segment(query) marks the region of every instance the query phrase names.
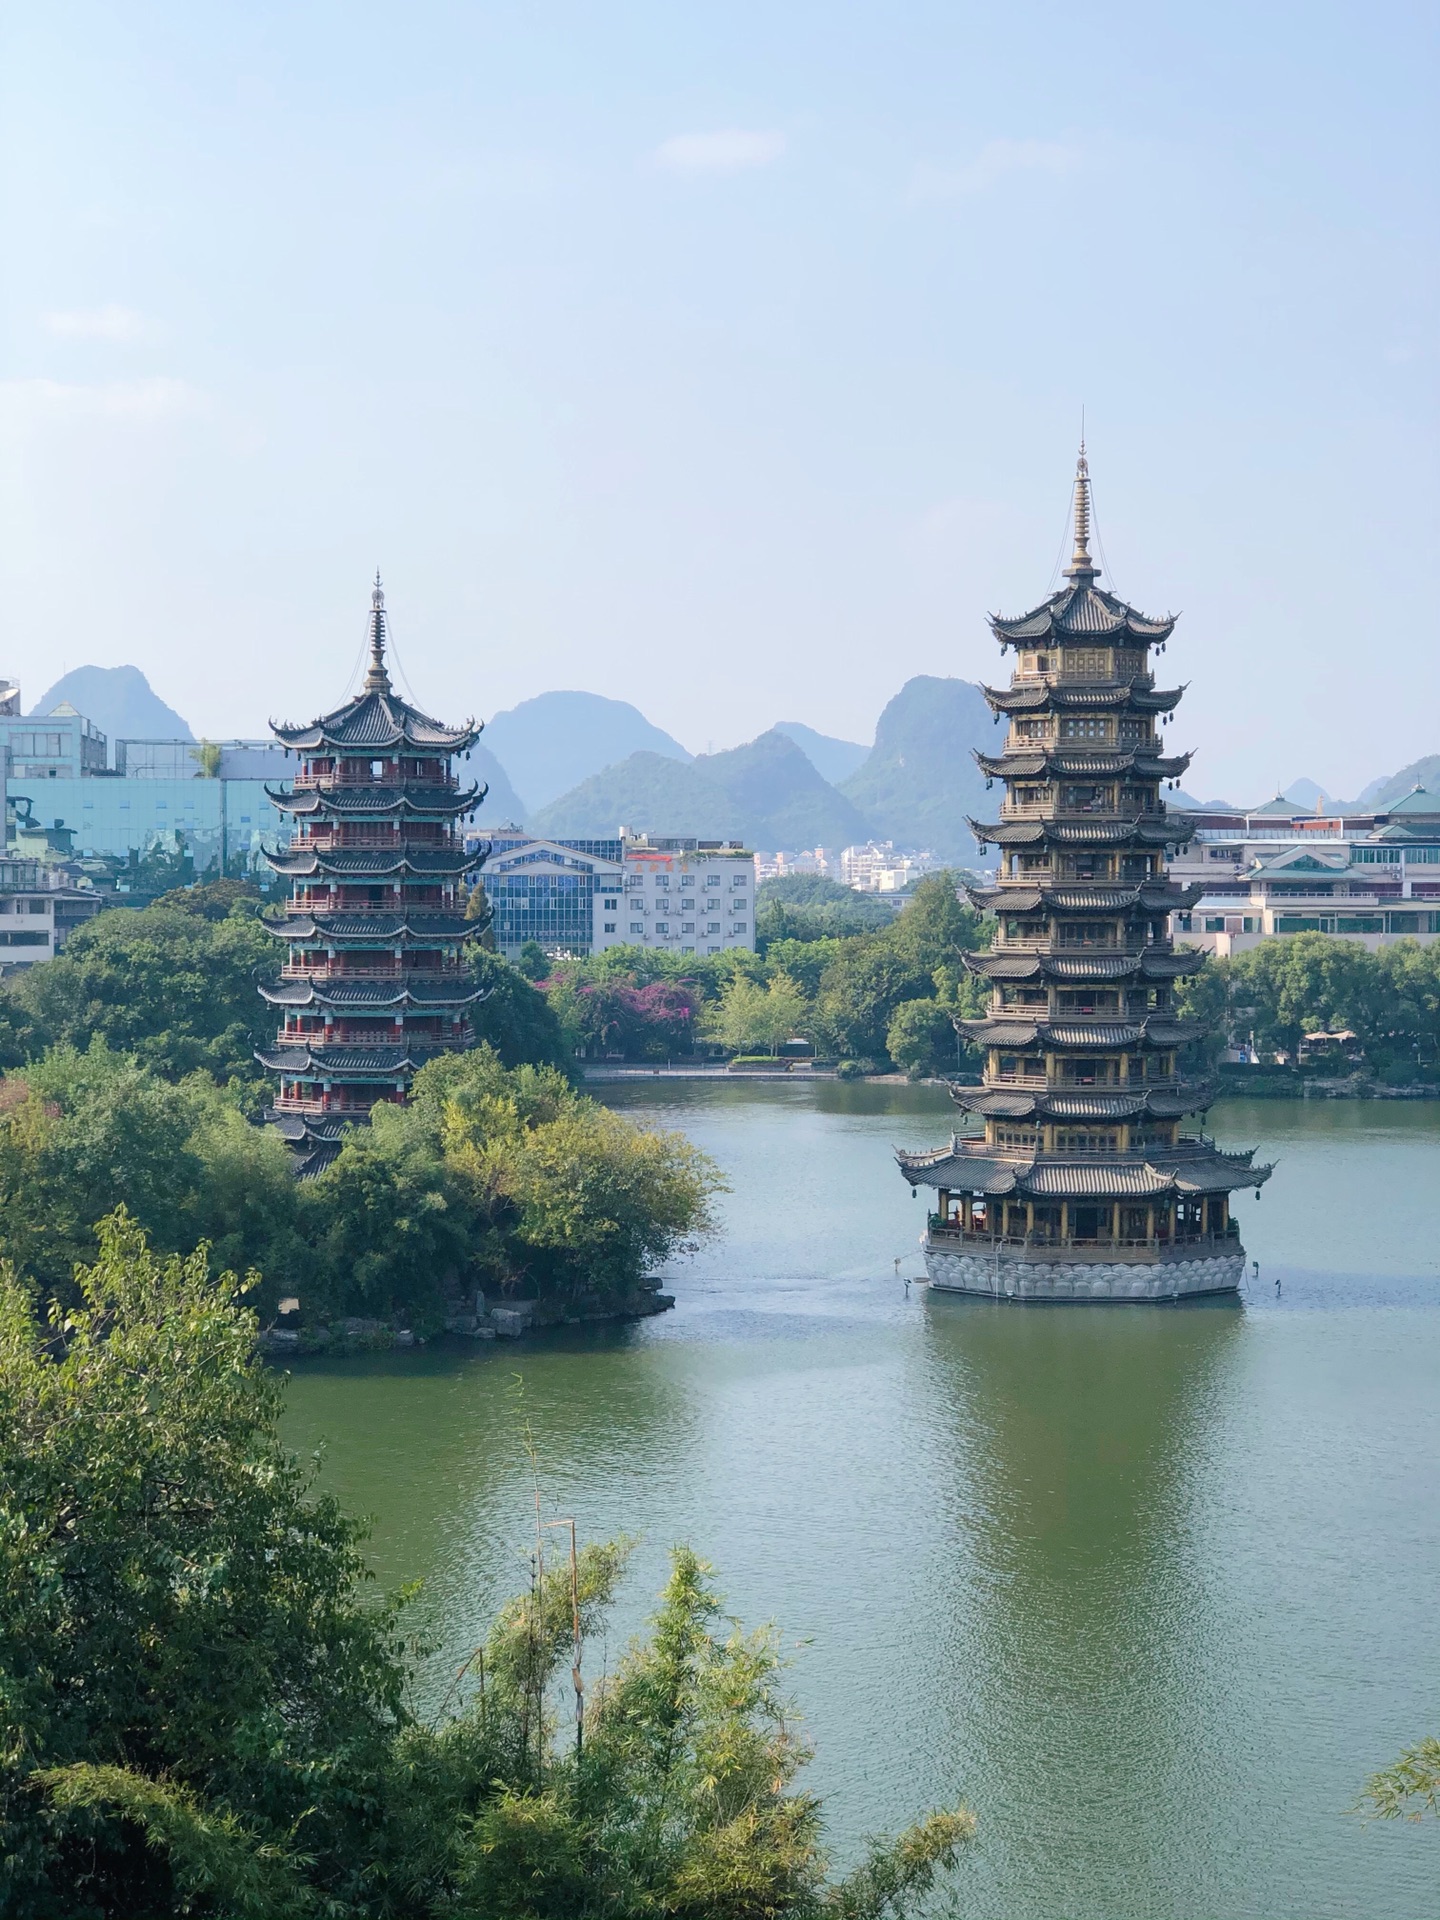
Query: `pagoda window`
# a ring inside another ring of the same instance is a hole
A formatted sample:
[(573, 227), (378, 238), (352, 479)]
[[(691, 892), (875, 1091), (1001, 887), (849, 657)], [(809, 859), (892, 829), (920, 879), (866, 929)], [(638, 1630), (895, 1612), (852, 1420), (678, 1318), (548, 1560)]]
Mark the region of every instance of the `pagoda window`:
[(1076, 947), (1114, 948), (1118, 943), (1118, 931), (1115, 923), (1102, 921), (1076, 921), (1062, 924), (1059, 933), (1059, 943), (1063, 946)]
[(1021, 742), (1043, 740), (1049, 738), (1050, 724), (1048, 720), (1029, 718), (1019, 720), (1014, 723), (1014, 731), (1016, 739)]
[(1011, 855), (1011, 872), (1032, 873), (1049, 873), (1051, 862), (1048, 852)]
[(1025, 1126), (1010, 1124), (997, 1124), (994, 1129), (991, 1143), (1006, 1146), (1018, 1146), (1034, 1149), (1037, 1144), (1037, 1131), (1035, 1125)]
[(1109, 990), (1076, 989), (1061, 991), (1058, 995), (1058, 1007), (1060, 1011), (1089, 1015), (1100, 1013), (1119, 1013), (1119, 991)]
[(1091, 647), (1087, 648), (1066, 648), (1063, 655), (1064, 673), (1071, 677), (1098, 679), (1109, 679), (1111, 672), (1111, 649)]
[(1122, 718), (1118, 723), (1118, 738), (1120, 743), (1132, 745), (1151, 742), (1152, 737), (1150, 722), (1146, 719), (1134, 718)]
[(1062, 866), (1062, 872), (1065, 877), (1086, 881), (1107, 880), (1111, 878), (1113, 870), (1110, 856), (1090, 851), (1065, 856)]
[(1125, 881), (1138, 883), (1152, 876), (1156, 870), (1155, 857), (1147, 855), (1127, 855), (1121, 861), (1121, 876)]
[(1094, 1129), (1057, 1129), (1055, 1133), (1055, 1152), (1118, 1152), (1119, 1142), (1118, 1130), (1101, 1131)]
[(1108, 741), (1109, 737), (1110, 722), (1101, 716), (1066, 717), (1060, 724), (1060, 736), (1062, 740)]
[(1062, 789), (1062, 804), (1067, 810), (1082, 811), (1092, 811), (1108, 809), (1111, 804), (1111, 788), (1093, 785), (1069, 784)]

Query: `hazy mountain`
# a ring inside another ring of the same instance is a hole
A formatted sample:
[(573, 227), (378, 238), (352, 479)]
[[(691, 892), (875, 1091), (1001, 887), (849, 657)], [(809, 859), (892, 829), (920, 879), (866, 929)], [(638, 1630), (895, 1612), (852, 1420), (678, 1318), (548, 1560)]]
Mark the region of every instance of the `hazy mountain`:
[(1332, 793), (1307, 777), (1302, 777), (1288, 784), (1282, 791), (1282, 797), (1311, 811), (1315, 811), (1317, 806), (1328, 807), (1340, 804)]
[(970, 751), (980, 745), (997, 752), (1004, 738), (977, 685), (958, 679), (917, 676), (908, 681), (884, 709), (877, 726), (875, 745), (860, 768), (840, 784), (840, 791), (864, 813), (874, 834), (907, 849), (931, 848), (944, 858), (972, 862), (977, 854), (974, 841), (965, 823), (967, 814), (981, 820), (995, 819), (1002, 796), (998, 787), (989, 793)]
[(557, 691), (536, 696), (492, 717), (483, 735), (489, 750), (503, 765), (511, 781), (533, 809), (541, 810), (592, 776), (642, 751), (689, 763), (693, 756), (667, 733), (652, 724), (630, 703), (580, 691)]
[(487, 786), (488, 792), (477, 820), (476, 830), (481, 831), (508, 823), (523, 825), (526, 819), (526, 806), (514, 788), (505, 769), (486, 743), (484, 736), (471, 750), (468, 760), (469, 776)]
[(857, 808), (822, 777), (804, 751), (788, 736), (774, 728), (746, 745), (696, 759), (693, 766), (722, 787), (746, 823), (746, 839), (769, 850), (806, 848), (821, 845), (838, 849), (868, 838), (867, 822)]
[(710, 838), (746, 838), (747, 823), (733, 798), (695, 763), (688, 764), (659, 753), (643, 750), (591, 776), (531, 816), (529, 824), (541, 837), (601, 837), (614, 835), (621, 824), (636, 831)]
[(1440, 793), (1440, 755), (1429, 755), (1391, 775), (1373, 780), (1350, 805), (1357, 810), (1371, 810), (1391, 804), (1402, 798), (1418, 785), (1433, 793)]
[(836, 848), (867, 838), (867, 824), (857, 809), (824, 780), (794, 741), (774, 730), (741, 747), (695, 758), (688, 766), (650, 752), (639, 752), (591, 777), (534, 816), (535, 829), (556, 837), (611, 833), (622, 823), (637, 830), (712, 838), (737, 838), (766, 850), (824, 845)]
[(786, 736), (795, 742), (825, 780), (833, 784), (842, 781), (858, 769), (871, 749), (860, 744), (824, 735), (798, 721), (783, 721), (775, 724), (773, 732)]
[(65, 701), (107, 735), (112, 766), (115, 740), (122, 738), (191, 741), (194, 737), (187, 722), (153, 692), (144, 674), (132, 664), (111, 668), (84, 665), (65, 674), (28, 710), (36, 716), (45, 716)]

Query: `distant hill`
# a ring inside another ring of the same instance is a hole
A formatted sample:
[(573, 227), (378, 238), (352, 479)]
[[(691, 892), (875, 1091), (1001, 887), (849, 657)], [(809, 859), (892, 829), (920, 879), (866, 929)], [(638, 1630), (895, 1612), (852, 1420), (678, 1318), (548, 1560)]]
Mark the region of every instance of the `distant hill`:
[(747, 823), (746, 839), (765, 848), (843, 847), (869, 837), (866, 820), (856, 807), (824, 779), (795, 741), (774, 728), (746, 745), (696, 759), (694, 767), (721, 785)]
[(508, 823), (523, 825), (526, 819), (526, 807), (512, 785), (507, 772), (485, 742), (488, 734), (471, 749), (468, 761), (468, 772), (472, 778), (487, 786), (488, 792), (476, 822), (476, 831), (482, 832), (486, 829)]
[(1418, 785), (1433, 793), (1440, 792), (1440, 755), (1428, 755), (1392, 775), (1372, 781), (1350, 805), (1357, 810), (1379, 809), (1401, 799)]
[(824, 779), (832, 784), (840, 782), (856, 771), (864, 761), (870, 749), (860, 744), (824, 735), (802, 723), (794, 721), (777, 722), (772, 731), (790, 738), (797, 744)]
[(636, 752), (646, 752), (687, 764), (693, 757), (680, 743), (650, 722), (632, 704), (581, 691), (555, 691), (532, 698), (494, 716), (486, 726), (484, 741), (532, 809), (541, 810), (591, 776), (620, 763)]
[(65, 674), (29, 710), (36, 717), (47, 715), (65, 701), (107, 735), (113, 766), (115, 741), (120, 738), (190, 740), (194, 737), (187, 722), (153, 692), (144, 673), (130, 664), (109, 669), (84, 665)]
[(555, 837), (611, 833), (622, 823), (637, 830), (742, 840), (765, 849), (847, 845), (867, 837), (867, 823), (856, 808), (824, 780), (794, 741), (774, 730), (741, 747), (695, 758), (688, 766), (654, 753), (641, 752), (591, 777), (534, 816), (533, 827)]
[(970, 754), (975, 746), (998, 747), (1002, 736), (977, 685), (958, 679), (917, 676), (908, 681), (884, 709), (877, 726), (875, 744), (861, 768), (840, 783), (840, 790), (866, 817), (874, 834), (909, 849), (931, 848), (943, 858), (969, 863), (976, 858), (976, 845), (965, 823), (967, 814), (982, 820), (994, 818), (1002, 797), (998, 787), (990, 793)]
[(640, 751), (588, 778), (529, 817), (531, 829), (544, 837), (596, 837), (613, 835), (620, 825), (639, 831), (710, 838), (745, 838), (747, 824), (732, 797), (697, 766), (655, 752)]

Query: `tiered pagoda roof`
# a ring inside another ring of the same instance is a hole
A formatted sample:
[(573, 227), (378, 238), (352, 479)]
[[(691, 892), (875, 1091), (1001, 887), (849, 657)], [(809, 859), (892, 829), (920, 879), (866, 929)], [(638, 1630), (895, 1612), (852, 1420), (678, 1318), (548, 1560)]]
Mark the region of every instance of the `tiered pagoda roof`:
[[(1007, 791), (997, 820), (969, 823), (979, 845), (1000, 851), (996, 882), (967, 888), (972, 905), (998, 919), (996, 942), (965, 965), (992, 988), (987, 1013), (954, 1021), (961, 1036), (985, 1053), (983, 1084), (951, 1089), (958, 1104), (984, 1127), (984, 1138), (957, 1134), (945, 1149), (896, 1155), (907, 1182), (937, 1189), (942, 1210), (926, 1232), (926, 1260), (934, 1281), (972, 1291), (997, 1292), (1000, 1253), (1024, 1263), (1035, 1298), (1159, 1298), (1152, 1284), (1114, 1277), (1128, 1266), (1190, 1258), (1189, 1291), (1234, 1289), (1241, 1249), (1227, 1210), (1231, 1191), (1261, 1185), (1271, 1169), (1177, 1129), (1216, 1098), (1215, 1080), (1188, 1072), (1185, 1056), (1208, 1028), (1176, 1010), (1173, 987), (1204, 960), (1171, 946), (1171, 915), (1195, 904), (1203, 888), (1175, 885), (1163, 871), (1166, 851), (1192, 837), (1192, 826), (1164, 809), (1160, 786), (1183, 775), (1191, 756), (1163, 753), (1156, 729), (1184, 689), (1155, 690), (1148, 659), (1174, 632), (1174, 616), (1150, 617), (1102, 587), (1089, 551), (1090, 481), (1082, 448), (1075, 486), (1075, 548), (1065, 587), (1022, 616), (990, 620), (997, 641), (1017, 649), (1014, 682), (984, 695), (1011, 729), (1001, 752), (974, 754), (981, 771)], [(1037, 1283), (1035, 1262), (1063, 1265), (1066, 1277)], [(1104, 1259), (1112, 1277), (1091, 1281), (1086, 1263)], [(965, 1267), (970, 1246), (985, 1248), (978, 1266)]]
[(387, 614), (377, 575), (369, 622), (370, 666), (358, 695), (307, 725), (274, 724), (276, 737), (302, 760), (295, 784), (268, 790), (273, 803), (295, 823), (290, 845), (267, 855), (272, 868), (292, 881), (290, 912), (269, 930), (290, 948), (282, 977), (261, 985), (260, 994), (283, 1018), (274, 1042), (255, 1056), (281, 1083), (272, 1120), (295, 1149), (298, 1171), (317, 1172), (338, 1152), (344, 1126), (366, 1121), (375, 1102), (404, 1100), (413, 1076), (429, 1059), (472, 1043), (468, 1012), (488, 996), (462, 965), (463, 950), (484, 928), (464, 915), (460, 882), (484, 862), (488, 848), (467, 852), (459, 827), (485, 798), (485, 787), (453, 778), (450, 761), (473, 745), (479, 730), (472, 721), (449, 727), (395, 694), (386, 665)]

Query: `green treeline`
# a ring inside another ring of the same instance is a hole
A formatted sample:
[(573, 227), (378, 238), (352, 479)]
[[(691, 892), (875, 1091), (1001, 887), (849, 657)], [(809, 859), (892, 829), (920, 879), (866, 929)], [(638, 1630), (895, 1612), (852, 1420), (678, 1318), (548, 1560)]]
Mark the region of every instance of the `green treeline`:
[(163, 1252), (186, 1253), (206, 1241), (222, 1266), (263, 1274), (260, 1306), (269, 1315), (284, 1295), (299, 1294), (309, 1325), (345, 1315), (401, 1319), (421, 1335), (438, 1330), (455, 1298), (482, 1290), (602, 1309), (626, 1299), (652, 1269), (708, 1231), (716, 1170), (681, 1134), (641, 1129), (581, 1095), (570, 1081), (562, 1032), (544, 996), (493, 954), (476, 955), (475, 970), (492, 991), (480, 1009), (485, 1045), (434, 1061), (418, 1075), (410, 1105), (379, 1110), (371, 1127), (355, 1129), (323, 1175), (297, 1184), (288, 1150), (275, 1133), (253, 1123), (268, 1094), (250, 1055), (276, 1018), (255, 993), (255, 976), (274, 969), (275, 949), (246, 890), (224, 882), (146, 909), (108, 911), (75, 934), (62, 956), (8, 982), (0, 1006), (7, 1071), (0, 1083), (0, 1253), (48, 1294), (65, 1297), (75, 1265), (95, 1258), (97, 1222), (122, 1204)]
[[(794, 1784), (809, 1751), (780, 1691), (781, 1667), (774, 1633), (745, 1634), (723, 1615), (706, 1567), (681, 1548), (648, 1635), (615, 1662), (593, 1650), (624, 1565), (624, 1543), (583, 1549), (572, 1588), (567, 1553), (532, 1559), (529, 1588), (501, 1612), (433, 1717), (417, 1713), (403, 1606), (366, 1600), (359, 1531), (330, 1498), (315, 1497), (276, 1435), (280, 1385), (255, 1359), (256, 1316), (238, 1304), (233, 1274), (214, 1278), (203, 1253), (160, 1259), (120, 1213), (101, 1225), (98, 1255), (66, 1307), (48, 1313), (8, 1263), (0, 1266), (0, 1911), (17, 1920), (643, 1920), (880, 1920), (906, 1911), (971, 1834), (967, 1812), (938, 1813), (892, 1842), (876, 1842), (848, 1880), (827, 1881), (819, 1802)], [(583, 1744), (577, 1751), (572, 1663), (583, 1683)]]
[(1440, 1069), (1440, 941), (1424, 944), (1405, 937), (1372, 953), (1356, 942), (1312, 931), (1270, 940), (1235, 958), (1214, 959), (1181, 986), (1181, 1009), (1212, 1024), (1207, 1048), (1215, 1056), (1228, 1044), (1254, 1044), (1262, 1059), (1282, 1054), (1294, 1061), (1306, 1033), (1353, 1033), (1355, 1041), (1333, 1051), (1339, 1061), (1358, 1050), (1366, 1066), (1382, 1082), (1401, 1085), (1434, 1079)]
[(616, 948), (584, 960), (556, 962), (540, 984), (570, 1049), (594, 1057), (664, 1058), (691, 1053), (710, 1041), (734, 1054), (770, 1053), (787, 1038), (804, 1037), (821, 1057), (922, 1073), (953, 1072), (963, 1064), (952, 1017), (983, 1011), (985, 989), (964, 967), (962, 952), (989, 945), (994, 923), (959, 903), (956, 873), (924, 876), (900, 912), (824, 880), (797, 879), (774, 884), (792, 890), (789, 898), (762, 898), (757, 954), (733, 951), (717, 956), (673, 956), (637, 948)]

